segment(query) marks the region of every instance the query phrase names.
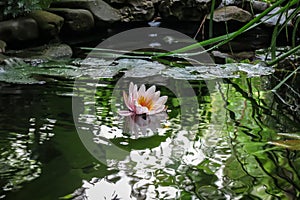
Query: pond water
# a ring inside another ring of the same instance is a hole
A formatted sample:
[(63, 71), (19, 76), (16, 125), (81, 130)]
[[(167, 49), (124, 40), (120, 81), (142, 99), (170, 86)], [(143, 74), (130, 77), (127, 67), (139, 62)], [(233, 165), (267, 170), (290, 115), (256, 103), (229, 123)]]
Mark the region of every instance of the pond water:
[[(0, 70), (0, 112), (0, 144), (1, 159), (0, 164), (0, 199), (14, 200), (19, 199), (45, 200), (62, 199), (295, 199), (300, 198), (300, 138), (299, 109), (294, 102), (288, 101), (284, 95), (288, 94), (297, 100), (299, 93), (289, 85), (282, 85), (283, 94), (270, 92), (272, 88), (279, 83), (280, 76), (272, 69), (263, 66), (237, 65), (202, 67), (170, 68), (156, 62), (138, 59), (122, 59), (107, 68), (106, 60), (82, 60), (41, 63), (37, 62), (21, 63)], [(162, 95), (168, 95), (167, 112), (152, 116), (120, 117), (116, 111), (124, 108), (121, 96), (122, 90), (128, 91), (128, 83), (132, 80), (139, 85), (145, 82), (147, 87), (155, 84)], [(74, 78), (78, 81), (74, 87)], [(157, 76), (158, 71), (164, 76)]]

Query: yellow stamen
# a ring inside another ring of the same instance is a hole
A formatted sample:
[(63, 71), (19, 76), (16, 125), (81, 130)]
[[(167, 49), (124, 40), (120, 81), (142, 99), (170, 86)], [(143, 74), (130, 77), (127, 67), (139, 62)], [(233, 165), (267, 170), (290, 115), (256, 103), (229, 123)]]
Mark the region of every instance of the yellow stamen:
[(148, 99), (143, 96), (141, 96), (138, 98), (138, 102), (141, 106), (146, 107), (147, 107), (149, 111), (151, 110), (153, 106), (153, 102), (152, 99)]

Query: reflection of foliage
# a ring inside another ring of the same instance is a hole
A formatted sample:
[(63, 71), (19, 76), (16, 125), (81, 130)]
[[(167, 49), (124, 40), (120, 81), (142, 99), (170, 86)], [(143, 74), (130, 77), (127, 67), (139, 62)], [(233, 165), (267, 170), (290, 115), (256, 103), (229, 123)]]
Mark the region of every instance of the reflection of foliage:
[[(121, 148), (129, 151), (134, 149), (137, 150), (141, 150), (149, 148), (153, 148), (158, 146), (163, 142), (164, 142), (169, 134), (166, 136), (164, 136), (154, 135), (150, 137), (145, 138), (133, 139), (125, 138), (121, 138), (111, 139), (110, 141), (117, 146)], [(126, 143), (126, 145), (122, 145), (122, 143)]]
[(7, 190), (5, 191), (19, 189), (24, 182), (30, 181), (38, 177), (41, 172), (39, 162), (31, 158), (33, 153), (29, 150), (27, 148), (28, 143), (33, 143), (33, 138), (29, 138), (25, 135), (13, 133), (10, 133), (11, 137), (16, 139), (8, 143), (7, 142), (5, 146), (1, 146), (0, 171), (1, 183), (0, 185), (2, 189)]
[[(106, 87), (98, 87), (95, 95), (96, 105), (96, 110), (98, 121), (99, 119), (102, 123), (111, 127), (113, 126), (112, 122), (114, 121), (113, 118), (113, 114), (111, 110), (112, 104), (111, 105), (112, 98), (111, 100), (113, 90), (113, 86), (116, 84), (110, 79), (105, 79), (100, 83), (106, 85)], [(87, 101), (91, 101), (93, 100), (89, 100)], [(86, 99), (85, 102), (87, 102)]]
[[(265, 199), (269, 196), (275, 196), (279, 198), (285, 198), (288, 196), (296, 197), (300, 192), (299, 183), (300, 185), (299, 173), (296, 169), (297, 162), (299, 162), (298, 153), (294, 154), (288, 150), (279, 149), (275, 147), (267, 145), (269, 141), (277, 138), (276, 129), (283, 127), (293, 127), (295, 124), (286, 116), (281, 113), (280, 120), (276, 117), (278, 110), (271, 110), (266, 105), (264, 98), (270, 98), (271, 94), (269, 95), (265, 92), (261, 91), (262, 87), (258, 87), (259, 81), (255, 85), (248, 80), (246, 80), (247, 85), (242, 83), (243, 80), (233, 80), (229, 86), (229, 92), (226, 98), (229, 103), (227, 107), (229, 116), (233, 122), (239, 126), (234, 129), (228, 130), (231, 136), (230, 142), (231, 142), (233, 154), (227, 161), (225, 169), (225, 173), (229, 180), (228, 184), (238, 183), (242, 184), (232, 191), (239, 191), (243, 188), (243, 192), (247, 191), (258, 197)], [(239, 175), (239, 181), (237, 181), (235, 175)], [(248, 179), (249, 184), (244, 180), (245, 178)], [(266, 190), (262, 190), (265, 186)], [(248, 186), (253, 185), (253, 187)]]
[(158, 185), (167, 186), (175, 186), (181, 189), (180, 195), (180, 199), (193, 199), (194, 196), (198, 199), (205, 199), (209, 197), (211, 199), (217, 199), (219, 193), (217, 189), (217, 185), (215, 183), (218, 179), (216, 175), (211, 171), (204, 168), (206, 164), (208, 164), (207, 160), (200, 165), (196, 166), (180, 165), (180, 163), (167, 167), (176, 170), (176, 176), (163, 170), (158, 170), (155, 174), (156, 178), (157, 177), (155, 185), (160, 186)]
[[(280, 103), (273, 105), (273, 108), (282, 110), (285, 115), (291, 120), (296, 122), (296, 124), (300, 124), (300, 92), (299, 83), (300, 85), (299, 71), (300, 67), (297, 68), (297, 61), (290, 61), (286, 60), (285, 62), (278, 66), (279, 69), (284, 71), (282, 72), (277, 72), (270, 78), (270, 82), (274, 85), (278, 85), (273, 89), (273, 93), (275, 94), (276, 98)], [(285, 79), (287, 81), (280, 81)], [(284, 131), (286, 130), (281, 130)]]
[[(46, 115), (41, 102), (46, 102), (41, 99), (42, 95), (38, 89), (40, 87), (25, 87), (27, 92), (24, 92), (24, 86), (13, 86), (9, 85), (9, 87), (4, 84), (1, 91), (7, 91), (1, 94), (0, 105), (1, 114), (0, 125), (0, 151), (1, 155), (0, 162), (0, 186), (1, 188), (0, 195), (3, 199), (5, 197), (8, 191), (20, 189), (25, 184), (39, 177), (41, 173), (41, 162), (40, 157), (43, 152), (37, 152), (43, 144), (53, 136), (53, 130), (56, 120), (51, 119), (49, 115), (46, 117), (40, 117)], [(16, 91), (20, 92), (16, 96)], [(39, 99), (35, 97), (39, 95)], [(47, 158), (50, 157), (48, 153)]]
[[(299, 198), (300, 190), (300, 174), (296, 169), (300, 168), (299, 152), (286, 149), (273, 145), (270, 141), (276, 142), (287, 136), (277, 134), (281, 131), (290, 132), (298, 132), (299, 128), (294, 119), (286, 113), (272, 107), (279, 103), (274, 101), (273, 94), (265, 89), (264, 84), (268, 80), (264, 77), (248, 79), (232, 79), (218, 85), (220, 96), (212, 94), (208, 95), (205, 87), (199, 82), (191, 82), (200, 103), (199, 115), (200, 123), (198, 135), (192, 138), (184, 137), (175, 138), (179, 134), (173, 126), (180, 125), (180, 98), (189, 98), (185, 97), (178, 98), (170, 93), (168, 105), (171, 111), (169, 115), (172, 128), (162, 135), (155, 135), (150, 137), (133, 139), (123, 135), (109, 139), (111, 143), (129, 152), (142, 152), (139, 159), (153, 158), (157, 162), (161, 157), (156, 157), (155, 148), (159, 149), (161, 144), (171, 139), (169, 145), (175, 153), (180, 151), (180, 156), (174, 158), (163, 168), (157, 168), (149, 162), (145, 171), (151, 172), (151, 182), (144, 188), (139, 188), (135, 190), (143, 190), (150, 185), (162, 190), (157, 192), (157, 197), (161, 198), (169, 196), (164, 191), (169, 189), (178, 192), (178, 198), (185, 199), (223, 199), (228, 198), (269, 199), (276, 198), (280, 199)], [(107, 85), (98, 89), (96, 95), (96, 112), (101, 122), (112, 129), (117, 125), (113, 118), (110, 98), (113, 89), (111, 85), (115, 84), (113, 80), (100, 83)], [(126, 176), (133, 177), (132, 180), (137, 182), (143, 177), (139, 177), (140, 169), (130, 168), (124, 169)], [(192, 143), (192, 149), (182, 149), (179, 143), (185, 139)], [(197, 157), (196, 162), (188, 163), (189, 153), (191, 158)], [(124, 157), (119, 157), (113, 162), (123, 162)], [(130, 162), (124, 161), (128, 165), (136, 165), (134, 161)], [(220, 133), (216, 130), (219, 126), (218, 121), (221, 125)], [(163, 87), (161, 91), (168, 93)], [(188, 123), (191, 119), (185, 119)], [(86, 115), (89, 112), (87, 108)], [(216, 120), (214, 125), (213, 120)]]
[[(226, 124), (222, 131), (222, 135), (218, 138), (208, 133), (203, 133), (203, 140), (201, 149), (206, 157), (202, 162), (195, 166), (185, 165), (180, 162), (176, 164), (168, 166), (168, 169), (173, 169), (176, 173), (169, 173), (165, 170), (159, 170), (155, 176), (157, 177), (156, 186), (163, 185), (176, 186), (180, 191), (180, 199), (189, 199), (193, 198), (204, 199), (225, 199), (225, 196), (233, 198), (237, 197), (253, 199), (270, 199), (274, 198), (285, 199), (295, 199), (299, 198), (300, 190), (300, 175), (299, 171), (300, 161), (300, 155), (298, 151), (293, 151), (272, 145), (271, 141), (275, 141), (279, 139), (278, 131), (282, 129), (286, 131), (291, 130), (300, 130), (290, 116), (275, 109), (269, 109), (277, 102), (272, 102), (272, 93), (264, 90), (264, 86), (265, 78), (256, 78), (254, 79), (238, 79), (228, 80), (227, 83), (220, 86), (223, 100), (226, 106)], [(212, 139), (216, 141), (212, 143), (207, 142)], [(214, 110), (217, 115), (219, 110)], [(294, 139), (299, 139), (293, 134)], [(291, 143), (294, 140), (287, 140)]]

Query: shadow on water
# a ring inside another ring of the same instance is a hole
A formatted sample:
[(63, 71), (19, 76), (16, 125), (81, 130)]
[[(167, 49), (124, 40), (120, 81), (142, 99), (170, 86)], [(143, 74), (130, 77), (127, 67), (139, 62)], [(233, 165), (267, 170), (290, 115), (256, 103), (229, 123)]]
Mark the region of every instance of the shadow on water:
[[(204, 81), (193, 80), (189, 81), (196, 95), (199, 106), (197, 119), (199, 124), (188, 129), (182, 127), (181, 121), (192, 122), (196, 116), (188, 116), (181, 118), (181, 100), (191, 98), (187, 96), (177, 97), (163, 85), (158, 87), (164, 95), (168, 95), (168, 116), (150, 117), (131, 117), (123, 118), (115, 114), (116, 109), (122, 107), (121, 103), (111, 98), (119, 77), (100, 79), (94, 99), (89, 99), (88, 95), (75, 97), (79, 103), (84, 105), (78, 117), (82, 134), (86, 134), (91, 149), (86, 149), (76, 131), (72, 115), (72, 81), (65, 80), (38, 85), (22, 85), (0, 82), (1, 93), (0, 104), (1, 116), (0, 120), (1, 154), (0, 168), (1, 188), (0, 199), (26, 199), (51, 200), (60, 198), (67, 199), (149, 199), (254, 199), (296, 199), (300, 197), (300, 163), (299, 108), (287, 106), (290, 105), (298, 106), (299, 101), (297, 84), (287, 83), (294, 91), (282, 88), (275, 94), (269, 91), (278, 83), (279, 73), (267, 76), (248, 78), (237, 78), (227, 79), (217, 84), (215, 90), (209, 92)], [(96, 105), (96, 114), (89, 113), (89, 104)], [(299, 82), (299, 74), (293, 78)], [(86, 89), (83, 81), (83, 93)], [(87, 135), (90, 130), (94, 135)]]

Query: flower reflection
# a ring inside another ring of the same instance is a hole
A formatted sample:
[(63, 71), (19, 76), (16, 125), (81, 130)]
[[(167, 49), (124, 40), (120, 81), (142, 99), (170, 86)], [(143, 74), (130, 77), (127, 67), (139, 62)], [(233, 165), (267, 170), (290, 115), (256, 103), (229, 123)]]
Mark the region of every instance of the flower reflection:
[(149, 115), (143, 114), (145, 115), (136, 115), (126, 116), (125, 118), (123, 131), (125, 132), (123, 133), (127, 133), (137, 136), (135, 137), (144, 136), (150, 136), (151, 132), (153, 133), (158, 131), (157, 130), (160, 128), (162, 128), (163, 124), (161, 123), (165, 122), (168, 117), (167, 113), (163, 112), (162, 112), (155, 115)]
[(127, 105), (128, 110), (123, 110), (119, 111), (119, 114), (123, 116), (140, 115), (144, 114), (151, 115), (159, 113), (166, 110), (166, 108), (165, 104), (167, 100), (168, 96), (161, 96), (160, 98), (160, 91), (156, 91), (156, 87), (154, 85), (152, 86), (147, 90), (144, 84), (141, 85), (139, 89), (138, 89), (137, 85), (131, 82), (129, 86), (129, 91), (128, 96), (124, 90), (123, 93), (123, 97), (126, 107)]
[[(70, 195), (67, 195), (75, 198), (73, 199), (88, 200), (97, 200), (102, 199), (111, 200), (132, 199), (131, 196), (131, 188), (129, 182), (129, 181), (126, 177), (116, 182), (103, 179), (94, 178), (90, 181), (83, 181), (83, 183), (82, 187), (78, 189)], [(62, 199), (66, 198), (67, 197), (62, 197)]]

